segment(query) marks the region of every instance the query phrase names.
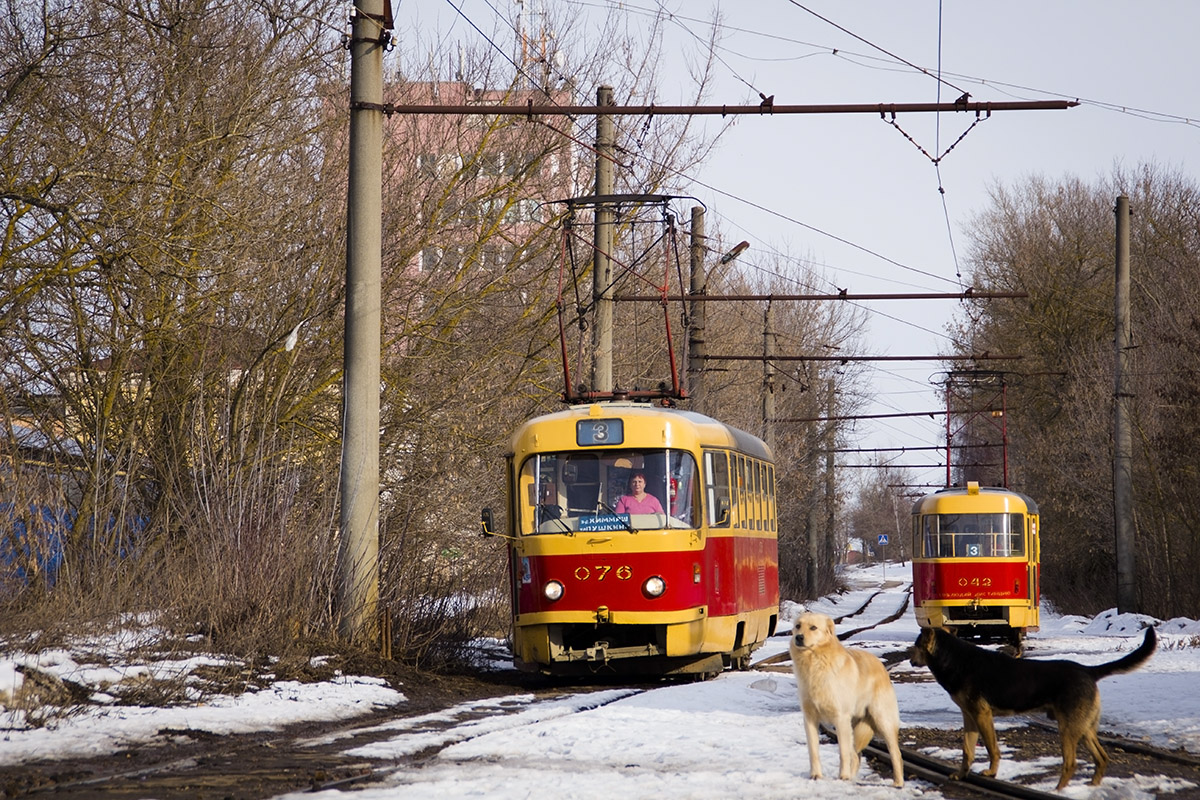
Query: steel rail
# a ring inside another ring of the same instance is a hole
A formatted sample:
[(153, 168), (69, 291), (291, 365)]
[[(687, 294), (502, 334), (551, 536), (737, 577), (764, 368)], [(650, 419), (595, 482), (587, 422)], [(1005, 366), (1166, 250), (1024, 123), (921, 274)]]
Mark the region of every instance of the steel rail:
[[(1042, 791), (1034, 788), (987, 777), (977, 772), (971, 772), (962, 778), (956, 779), (950, 777), (957, 771), (957, 767), (942, 760), (930, 757), (907, 748), (900, 747), (906, 773), (911, 769), (913, 773), (940, 783), (945, 783), (956, 780), (988, 795), (1006, 798), (1018, 798), (1022, 800), (1062, 800), (1061, 794)], [(877, 740), (873, 740), (864, 750), (864, 754), (873, 760), (890, 766), (890, 755), (885, 747), (880, 745)], [(821, 729), (836, 742), (836, 735), (826, 729)]]

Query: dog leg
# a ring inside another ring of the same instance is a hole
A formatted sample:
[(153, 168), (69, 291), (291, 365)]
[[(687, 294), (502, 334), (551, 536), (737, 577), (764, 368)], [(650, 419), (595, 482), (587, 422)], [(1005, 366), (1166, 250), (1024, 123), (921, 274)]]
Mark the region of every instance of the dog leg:
[(1059, 783), (1055, 790), (1062, 790), (1072, 778), (1077, 767), (1077, 756), (1078, 744), (1081, 738), (1091, 752), (1095, 763), (1095, 770), (1090, 783), (1094, 786), (1099, 785), (1107, 768), (1108, 757), (1096, 734), (1096, 727), (1098, 723), (1099, 712), (1098, 705), (1086, 720), (1067, 713), (1058, 714), (1060, 739), (1062, 752), (1062, 769)]
[(974, 751), (978, 740), (979, 730), (973, 717), (964, 708), (963, 713), (963, 754), (959, 770), (952, 775), (952, 779), (963, 779), (969, 773), (974, 756)]
[(864, 748), (871, 742), (872, 738), (876, 735), (876, 731), (870, 719), (864, 718), (853, 723), (853, 747), (855, 759), (853, 769), (853, 774), (857, 777), (861, 764), (861, 754)]
[(997, 774), (1000, 758), (1000, 752), (991, 707), (982, 702), (976, 722), (989, 757), (989, 766), (982, 774), (987, 777), (993, 777)]
[[(1073, 775), (1076, 768), (1076, 755), (1078, 740), (1078, 734), (1069, 728), (1065, 720), (1060, 720), (1060, 738), (1062, 754), (1062, 765), (1060, 779), (1055, 791), (1061, 791), (1068, 783)], [(1099, 782), (1094, 780), (1093, 786)]]
[[(880, 721), (876, 720), (873, 728), (864, 722), (860, 722), (855, 727), (856, 743), (857, 752), (861, 753), (862, 749), (869, 743), (873, 735), (878, 735), (886, 744), (890, 755), (893, 772), (893, 785), (902, 788), (904, 781), (902, 757), (898, 740), (899, 732), (898, 718), (894, 724), (891, 720)], [(861, 735), (860, 729), (865, 729), (865, 736)]]
[(855, 727), (849, 715), (845, 714), (839, 716), (835, 722), (840, 760), (839, 778), (845, 780), (854, 780), (857, 774), (859, 765), (859, 755), (855, 748)]
[(815, 709), (804, 708), (804, 724), (810, 761), (810, 775), (813, 780), (823, 778), (819, 754), (819, 740), (818, 717)]
[(1090, 730), (1084, 732), (1083, 739), (1093, 756), (1095, 763), (1095, 769), (1094, 774), (1090, 782), (1091, 785), (1096, 786), (1100, 784), (1105, 773), (1109, 759), (1106, 751), (1094, 731)]
[(893, 785), (898, 788), (904, 786), (904, 775), (903, 762), (898, 738), (898, 734), (892, 734), (886, 741), (888, 748), (893, 771)]

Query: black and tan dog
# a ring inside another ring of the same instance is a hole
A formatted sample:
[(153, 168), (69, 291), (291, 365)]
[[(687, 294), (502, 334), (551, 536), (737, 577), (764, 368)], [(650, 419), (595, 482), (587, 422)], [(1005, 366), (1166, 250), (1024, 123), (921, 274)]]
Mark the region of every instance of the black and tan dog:
[(923, 628), (912, 651), (911, 662), (916, 666), (926, 666), (962, 711), (964, 730), (962, 763), (954, 777), (962, 778), (969, 772), (978, 738), (982, 736), (990, 761), (984, 776), (995, 777), (1000, 757), (993, 717), (1042, 710), (1058, 723), (1063, 761), (1058, 791), (1065, 787), (1075, 771), (1078, 742), (1082, 738), (1095, 759), (1095, 771), (1090, 784), (1100, 784), (1109, 759), (1097, 736), (1100, 702), (1097, 681), (1107, 676), (1135, 670), (1149, 658), (1157, 646), (1155, 630), (1148, 627), (1142, 645), (1123, 657), (1108, 663), (1090, 666), (1067, 660), (1020, 659), (968, 643), (942, 628)]

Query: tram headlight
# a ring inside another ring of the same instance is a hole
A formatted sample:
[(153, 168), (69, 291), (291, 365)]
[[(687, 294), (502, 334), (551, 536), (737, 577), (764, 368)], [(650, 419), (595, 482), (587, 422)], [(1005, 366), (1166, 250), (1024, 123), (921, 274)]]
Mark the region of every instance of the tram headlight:
[(642, 591), (647, 597), (654, 598), (661, 596), (666, 591), (666, 585), (664, 580), (659, 576), (652, 576), (643, 583)]
[(543, 588), (543, 593), (546, 599), (553, 602), (558, 600), (563, 596), (564, 590), (563, 584), (556, 580), (551, 580), (546, 583)]

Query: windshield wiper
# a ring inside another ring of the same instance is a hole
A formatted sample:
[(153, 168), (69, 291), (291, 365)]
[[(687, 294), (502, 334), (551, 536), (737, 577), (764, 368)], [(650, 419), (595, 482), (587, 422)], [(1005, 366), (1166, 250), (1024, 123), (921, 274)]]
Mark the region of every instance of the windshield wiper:
[(607, 511), (622, 524), (630, 534), (636, 534), (637, 530), (613, 508), (602, 500), (598, 500), (598, 504)]
[(537, 510), (546, 512), (542, 521), (552, 521), (558, 523), (568, 535), (574, 536), (574, 532), (566, 522), (562, 519), (561, 514), (562, 510), (561, 506), (546, 504), (537, 504)]

